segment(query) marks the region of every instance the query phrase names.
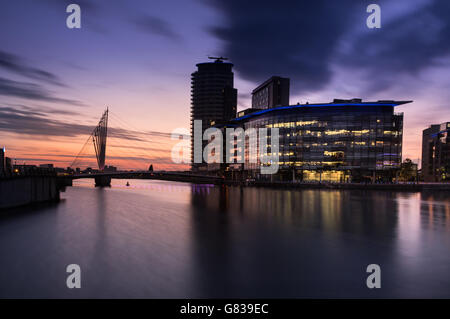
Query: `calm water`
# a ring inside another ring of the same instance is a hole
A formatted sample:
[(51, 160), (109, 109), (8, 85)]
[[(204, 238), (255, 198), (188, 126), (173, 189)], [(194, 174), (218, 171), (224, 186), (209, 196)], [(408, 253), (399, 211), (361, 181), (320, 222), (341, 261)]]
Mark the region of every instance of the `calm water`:
[[(130, 180), (131, 188), (124, 187), (126, 180), (114, 180), (111, 188), (94, 188), (92, 180), (82, 180), (66, 190), (58, 204), (0, 214), (0, 297), (124, 297), (153, 298), (170, 297), (185, 298), (220, 297), (450, 297), (450, 201), (448, 193), (407, 193), (313, 190), (295, 191), (253, 188), (198, 186), (188, 184), (145, 180)], [(374, 291), (366, 288), (366, 266), (372, 263), (381, 265), (382, 288)], [(69, 290), (66, 286), (66, 265), (79, 264), (82, 270), (82, 288)]]

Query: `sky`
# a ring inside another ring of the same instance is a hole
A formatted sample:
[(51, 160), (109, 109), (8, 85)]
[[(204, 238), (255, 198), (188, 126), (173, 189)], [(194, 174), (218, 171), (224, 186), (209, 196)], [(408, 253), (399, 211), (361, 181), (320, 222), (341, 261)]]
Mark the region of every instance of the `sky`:
[[(176, 141), (170, 140), (170, 133), (177, 128), (190, 128), (190, 74), (196, 70), (195, 64), (207, 61), (209, 55), (226, 56), (234, 64), (235, 86), (238, 90), (238, 110), (251, 107), (251, 90), (274, 74), (291, 78), (291, 103), (325, 103), (337, 98), (361, 98), (366, 101), (377, 100), (411, 100), (415, 102), (397, 108), (396, 112), (405, 112), (403, 157), (417, 161), (421, 156), (421, 133), (429, 125), (450, 121), (449, 101), (450, 93), (450, 1), (442, 0), (339, 0), (278, 0), (241, 1), (235, 0), (70, 0), (0, 0), (0, 146), (6, 146), (7, 155), (19, 163), (33, 164), (54, 163), (58, 167), (95, 165), (93, 146), (89, 143), (73, 163), (105, 109), (109, 107), (110, 112), (106, 163), (124, 169), (147, 169), (151, 163), (155, 169), (186, 169), (188, 165), (174, 164), (171, 159), (171, 148)], [(381, 29), (368, 29), (366, 7), (373, 2), (381, 7)], [(81, 29), (68, 29), (66, 8), (72, 2), (81, 7)]]

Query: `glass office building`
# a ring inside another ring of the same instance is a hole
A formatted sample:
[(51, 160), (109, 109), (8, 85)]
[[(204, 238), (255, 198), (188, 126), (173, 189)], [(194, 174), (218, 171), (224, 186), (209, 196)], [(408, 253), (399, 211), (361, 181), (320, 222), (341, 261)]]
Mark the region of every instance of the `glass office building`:
[[(260, 174), (260, 167), (267, 164), (260, 161), (258, 149), (257, 160), (250, 160), (248, 145), (249, 137), (245, 137), (244, 163), (239, 166), (231, 164), (227, 165), (226, 170), (241, 171), (242, 177), (265, 178), (280, 180), (348, 182), (375, 181), (392, 181), (401, 165), (402, 154), (403, 114), (394, 112), (394, 107), (411, 101), (389, 101), (363, 102), (357, 98), (352, 100), (336, 100), (332, 103), (322, 104), (309, 104), (280, 107), (258, 111), (234, 119), (231, 123), (238, 125), (246, 130), (253, 128), (268, 128), (269, 141), (271, 128), (279, 128), (279, 145), (278, 156), (279, 172), (274, 176), (264, 176)], [(270, 142), (266, 152), (271, 155)]]

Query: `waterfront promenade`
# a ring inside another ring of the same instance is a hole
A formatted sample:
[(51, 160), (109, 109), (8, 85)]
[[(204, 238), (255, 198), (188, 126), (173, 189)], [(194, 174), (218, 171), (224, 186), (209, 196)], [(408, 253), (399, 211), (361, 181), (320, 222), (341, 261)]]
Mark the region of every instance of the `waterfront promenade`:
[(259, 187), (267, 187), (285, 189), (330, 189), (363, 190), (375, 190), (398, 191), (405, 191), (416, 192), (425, 190), (446, 191), (450, 191), (450, 183), (421, 183), (423, 182), (415, 183), (342, 183), (320, 182), (294, 182), (290, 181), (286, 182), (256, 181), (224, 181), (224, 184), (231, 185), (235, 185)]

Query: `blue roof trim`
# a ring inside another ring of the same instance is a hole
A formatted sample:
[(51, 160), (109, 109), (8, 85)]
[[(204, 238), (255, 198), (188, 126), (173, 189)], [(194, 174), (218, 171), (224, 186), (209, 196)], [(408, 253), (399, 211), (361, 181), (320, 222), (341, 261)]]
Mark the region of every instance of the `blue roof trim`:
[(280, 107), (272, 108), (254, 112), (238, 118), (233, 119), (232, 121), (240, 121), (249, 118), (264, 114), (269, 112), (283, 110), (298, 108), (311, 107), (321, 107), (348, 106), (390, 106), (394, 107), (399, 105), (400, 104), (392, 103), (329, 103), (327, 104), (310, 104), (296, 105)]
[(437, 133), (431, 135), (432, 137), (436, 137), (441, 134), (447, 132), (449, 132), (450, 130), (450, 129), (446, 129), (446, 130), (441, 131)]

